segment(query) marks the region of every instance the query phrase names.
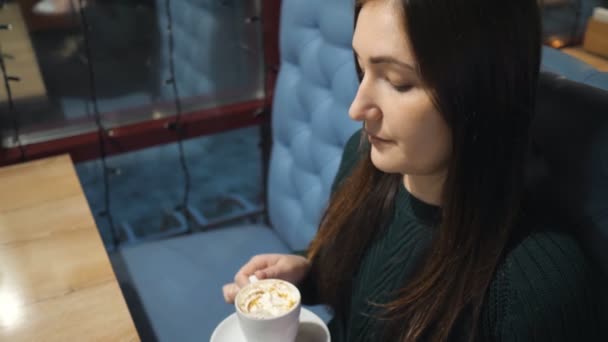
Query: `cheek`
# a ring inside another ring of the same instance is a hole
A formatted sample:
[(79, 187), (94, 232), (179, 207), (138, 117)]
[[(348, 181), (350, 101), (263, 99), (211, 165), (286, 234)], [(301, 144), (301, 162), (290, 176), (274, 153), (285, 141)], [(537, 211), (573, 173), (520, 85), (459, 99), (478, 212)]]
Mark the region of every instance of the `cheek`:
[(451, 149), (451, 132), (445, 122), (438, 113), (432, 112), (427, 116), (432, 117), (427, 120), (423, 120), (418, 127), (415, 140), (411, 145), (412, 148), (411, 153), (413, 160), (420, 164), (420, 167), (429, 171), (440, 168), (446, 164), (449, 158)]
[(407, 103), (403, 103), (393, 123), (389, 123), (391, 127), (396, 128), (394, 132), (402, 156), (401, 160), (404, 173), (430, 173), (437, 172), (445, 166), (449, 158), (451, 149), (451, 132), (446, 122), (437, 111), (427, 96), (418, 98), (418, 101), (412, 101)]

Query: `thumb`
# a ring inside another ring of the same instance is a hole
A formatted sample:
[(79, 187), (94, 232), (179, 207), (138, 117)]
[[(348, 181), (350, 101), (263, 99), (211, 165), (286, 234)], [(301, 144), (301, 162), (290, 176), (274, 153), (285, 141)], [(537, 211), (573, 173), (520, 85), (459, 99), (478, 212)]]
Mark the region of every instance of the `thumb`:
[(223, 286), (223, 293), (225, 301), (229, 304), (233, 303), (237, 293), (240, 289), (237, 284), (233, 283), (231, 283)]

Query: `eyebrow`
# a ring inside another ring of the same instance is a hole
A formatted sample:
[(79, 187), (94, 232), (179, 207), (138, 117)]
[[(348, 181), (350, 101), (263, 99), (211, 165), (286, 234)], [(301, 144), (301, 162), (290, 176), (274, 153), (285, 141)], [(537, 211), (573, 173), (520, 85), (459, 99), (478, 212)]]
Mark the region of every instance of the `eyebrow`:
[[(416, 68), (409, 64), (401, 61), (391, 56), (374, 56), (369, 59), (371, 64), (395, 64), (402, 67), (409, 69), (414, 72), (416, 72)], [(352, 48), (354, 53), (357, 58), (359, 58), (359, 56), (357, 52), (353, 46)]]

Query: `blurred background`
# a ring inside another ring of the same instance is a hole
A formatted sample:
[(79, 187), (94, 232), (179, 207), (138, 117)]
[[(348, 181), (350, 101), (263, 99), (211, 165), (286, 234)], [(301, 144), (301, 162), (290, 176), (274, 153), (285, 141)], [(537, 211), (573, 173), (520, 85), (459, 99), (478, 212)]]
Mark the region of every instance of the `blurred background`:
[[(131, 240), (153, 235), (158, 232), (184, 229), (180, 215), (184, 216), (184, 194), (188, 191), (188, 206), (210, 219), (228, 214), (240, 203), (227, 200), (236, 196), (254, 204), (262, 204), (262, 185), (260, 143), (260, 123), (251, 112), (263, 109), (264, 77), (260, 1), (216, 0), (177, 1), (151, 0), (45, 1), (4, 1), (0, 14), (0, 23), (11, 23), (11, 29), (1, 31), (0, 46), (11, 92), (10, 104), (4, 84), (0, 97), (3, 149), (18, 148), (17, 161), (77, 149), (83, 153), (72, 153), (80, 179), (104, 241), (109, 248), (132, 233)], [(96, 140), (101, 134), (105, 151), (86, 140)], [(5, 163), (12, 163), (10, 153), (4, 153)], [(189, 140), (180, 148), (175, 140), (185, 140)], [(229, 108), (236, 103), (245, 108)], [(157, 130), (169, 131), (163, 137)], [(178, 114), (182, 124), (176, 125)]]

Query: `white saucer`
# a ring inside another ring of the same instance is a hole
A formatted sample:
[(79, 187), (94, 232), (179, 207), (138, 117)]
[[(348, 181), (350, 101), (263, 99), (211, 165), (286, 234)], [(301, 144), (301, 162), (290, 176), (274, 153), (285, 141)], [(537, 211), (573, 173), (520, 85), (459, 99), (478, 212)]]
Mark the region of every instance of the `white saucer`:
[[(300, 315), (300, 328), (295, 342), (331, 342), (329, 331), (322, 319), (308, 309), (302, 307)], [(215, 329), (211, 336), (210, 342), (246, 342), (239, 326), (238, 319), (235, 312), (221, 322)]]

